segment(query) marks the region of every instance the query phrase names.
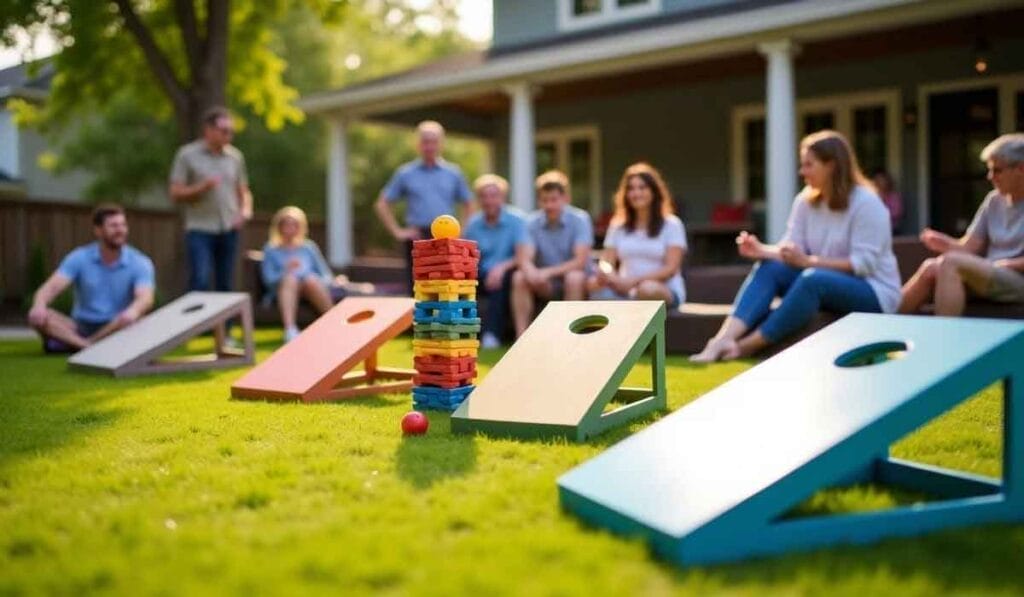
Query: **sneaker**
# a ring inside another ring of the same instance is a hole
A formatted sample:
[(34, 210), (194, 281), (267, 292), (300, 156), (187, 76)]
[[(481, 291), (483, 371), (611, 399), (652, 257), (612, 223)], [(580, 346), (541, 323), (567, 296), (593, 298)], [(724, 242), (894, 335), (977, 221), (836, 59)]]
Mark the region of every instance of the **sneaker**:
[(286, 343), (289, 342), (295, 338), (300, 334), (300, 330), (296, 327), (290, 327), (285, 329), (284, 336), (284, 340)]
[(483, 349), (492, 349), (497, 348), (501, 346), (501, 342), (493, 333), (489, 332), (485, 332), (481, 338), (481, 342), (480, 347)]

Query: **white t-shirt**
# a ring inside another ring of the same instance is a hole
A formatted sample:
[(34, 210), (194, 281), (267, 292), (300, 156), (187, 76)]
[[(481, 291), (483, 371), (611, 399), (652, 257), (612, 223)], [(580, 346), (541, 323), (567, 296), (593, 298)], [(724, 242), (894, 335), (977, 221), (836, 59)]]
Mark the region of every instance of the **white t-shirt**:
[[(628, 277), (644, 276), (663, 267), (665, 263), (665, 257), (668, 247), (679, 247), (685, 250), (687, 247), (685, 229), (681, 220), (676, 215), (668, 215), (658, 235), (654, 237), (649, 237), (646, 229), (628, 230), (622, 225), (613, 225), (606, 235), (604, 246), (615, 249), (620, 263), (619, 274)], [(681, 273), (677, 271), (667, 282), (667, 286), (677, 297), (681, 305), (685, 300), (685, 290)]]

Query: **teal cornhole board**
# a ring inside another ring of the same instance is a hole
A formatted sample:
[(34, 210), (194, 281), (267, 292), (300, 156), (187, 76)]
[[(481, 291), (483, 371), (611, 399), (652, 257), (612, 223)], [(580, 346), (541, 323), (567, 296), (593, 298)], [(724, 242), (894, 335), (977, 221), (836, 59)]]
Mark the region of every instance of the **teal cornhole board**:
[[(646, 536), (658, 555), (681, 565), (706, 564), (845, 543), (862, 544), (894, 536), (910, 536), (951, 527), (1024, 520), (1024, 323), (1017, 321), (852, 314), (716, 388), (704, 396), (563, 475), (558, 482), (562, 507), (590, 523), (622, 534)], [(1004, 389), (1004, 434), (1003, 479), (994, 479), (888, 458), (888, 446), (1000, 379)], [(787, 519), (782, 518), (819, 489), (869, 480), (931, 495), (943, 500), (873, 512)], [(901, 358), (885, 359), (885, 352), (908, 346)], [(837, 364), (872, 363), (854, 368)]]

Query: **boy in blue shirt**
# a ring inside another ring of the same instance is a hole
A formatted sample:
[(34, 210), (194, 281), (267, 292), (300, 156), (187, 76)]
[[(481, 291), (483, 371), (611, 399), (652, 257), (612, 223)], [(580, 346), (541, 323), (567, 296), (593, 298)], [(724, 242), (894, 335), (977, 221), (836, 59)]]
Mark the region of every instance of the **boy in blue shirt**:
[(495, 348), (500, 345), (507, 325), (512, 275), (516, 267), (517, 258), (521, 258), (529, 243), (525, 223), (525, 215), (515, 208), (505, 204), (508, 191), (508, 183), (503, 177), (486, 173), (474, 182), (474, 191), (481, 209), (470, 218), (463, 234), (464, 238), (477, 242), (480, 252), (478, 293), (488, 297), (487, 308), (483, 314), (481, 348)]
[[(120, 206), (105, 204), (95, 208), (92, 219), (96, 241), (77, 248), (67, 255), (58, 268), (36, 292), (28, 318), (30, 325), (43, 337), (47, 351), (62, 351), (81, 349), (135, 322), (151, 308), (154, 300), (154, 267), (152, 261), (144, 254), (127, 244), (128, 227), (124, 210)], [(47, 306), (70, 285), (74, 285), (74, 307), (70, 317)]]

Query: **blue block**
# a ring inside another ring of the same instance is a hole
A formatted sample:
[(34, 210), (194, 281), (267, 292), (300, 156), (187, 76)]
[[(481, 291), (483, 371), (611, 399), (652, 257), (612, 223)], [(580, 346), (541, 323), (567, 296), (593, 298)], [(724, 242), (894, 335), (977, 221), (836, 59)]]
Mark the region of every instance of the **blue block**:
[[(760, 364), (563, 475), (557, 482), (562, 506), (588, 522), (622, 534), (646, 537), (660, 556), (682, 565), (714, 563), (846, 543), (863, 544), (894, 536), (911, 536), (946, 528), (1024, 521), (1024, 323), (1017, 321), (864, 314), (848, 316)], [(889, 458), (889, 446), (993, 383), (1002, 381), (1004, 397), (1003, 479), (990, 478)], [(783, 516), (819, 490), (855, 482), (888, 484), (937, 497), (940, 501), (861, 513), (791, 518)]]
[(413, 386), (412, 391), (414, 408), (430, 410), (440, 410), (452, 412), (462, 403), (475, 388), (474, 384), (456, 388), (448, 389), (430, 386)]
[(477, 310), (477, 305), (475, 301), (421, 301), (414, 304), (414, 322), (419, 323), (429, 323), (462, 324), (471, 325), (480, 323)]

